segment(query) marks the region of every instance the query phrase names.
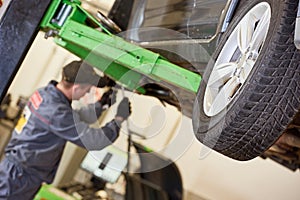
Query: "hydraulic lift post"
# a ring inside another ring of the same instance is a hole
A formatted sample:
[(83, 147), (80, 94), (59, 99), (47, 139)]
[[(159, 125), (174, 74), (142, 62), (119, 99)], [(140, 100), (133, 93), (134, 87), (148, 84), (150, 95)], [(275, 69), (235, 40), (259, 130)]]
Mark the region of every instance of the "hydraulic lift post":
[(21, 65), (24, 58), (40, 28), (40, 23), (48, 7), (52, 0), (38, 0), (16, 1), (12, 0), (10, 1), (5, 1), (0, 9), (2, 9), (0, 13), (4, 13), (0, 18), (0, 61), (0, 78), (1, 82), (0, 87), (0, 102), (2, 101), (14, 77), (18, 70)]

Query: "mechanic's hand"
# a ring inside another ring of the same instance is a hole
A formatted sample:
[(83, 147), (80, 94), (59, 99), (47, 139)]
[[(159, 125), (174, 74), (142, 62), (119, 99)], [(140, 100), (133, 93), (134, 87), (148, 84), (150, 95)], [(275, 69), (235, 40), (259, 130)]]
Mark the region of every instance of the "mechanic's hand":
[(117, 118), (122, 118), (122, 121), (127, 119), (130, 116), (131, 112), (131, 105), (127, 97), (125, 97), (120, 103), (117, 109), (116, 119)]
[(98, 88), (103, 88), (107, 86), (110, 87), (115, 86), (116, 83), (111, 79), (109, 77), (105, 76), (103, 77), (101, 77), (97, 85)]
[(115, 103), (116, 101), (116, 95), (114, 94), (112, 89), (109, 90), (103, 94), (100, 100), (98, 101), (101, 103), (102, 107), (109, 107)]

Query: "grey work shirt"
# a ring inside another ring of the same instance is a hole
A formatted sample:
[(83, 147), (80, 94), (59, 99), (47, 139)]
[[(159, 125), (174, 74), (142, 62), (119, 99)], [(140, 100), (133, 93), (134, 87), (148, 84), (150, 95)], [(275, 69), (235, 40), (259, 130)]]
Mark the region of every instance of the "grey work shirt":
[(95, 122), (102, 111), (100, 102), (90, 105), (83, 109), (76, 111), (72, 109), (71, 104), (61, 91), (56, 88), (57, 82), (51, 81), (47, 86), (38, 90), (33, 94), (24, 110), (23, 114), (13, 132), (12, 137), (5, 150), (7, 158), (22, 166), (27, 172), (40, 178), (41, 180), (49, 183), (53, 181), (58, 166), (67, 140), (89, 150), (100, 150), (109, 145), (118, 137), (119, 129), (119, 125), (113, 120), (101, 128), (91, 128), (89, 124)]

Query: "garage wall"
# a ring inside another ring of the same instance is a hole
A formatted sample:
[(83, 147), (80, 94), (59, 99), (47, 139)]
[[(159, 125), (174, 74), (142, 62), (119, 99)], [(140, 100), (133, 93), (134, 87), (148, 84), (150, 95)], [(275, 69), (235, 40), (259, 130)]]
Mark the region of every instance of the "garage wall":
[[(154, 149), (158, 150), (166, 156), (174, 160), (178, 166), (181, 172), (185, 189), (192, 194), (208, 199), (221, 200), (227, 199), (236, 200), (270, 199), (275, 200), (287, 199), (292, 200), (300, 199), (300, 191), (298, 188), (300, 184), (300, 176), (299, 172), (293, 172), (272, 161), (259, 158), (246, 162), (237, 162), (204, 148), (193, 136), (191, 120), (182, 116), (172, 107), (164, 107), (155, 99), (138, 95), (133, 95), (129, 93), (128, 95), (132, 99), (133, 109), (132, 117), (129, 125), (131, 129), (148, 137), (147, 141), (135, 138), (142, 143)], [(34, 43), (30, 51), (9, 90), (15, 100), (21, 95), (28, 96), (37, 88), (46, 84), (50, 79), (59, 79), (61, 66), (77, 58), (61, 48), (56, 46), (50, 39), (46, 40), (43, 37), (43, 33), (40, 33)], [(69, 166), (67, 161), (63, 160), (58, 174), (62, 174)], [(126, 135), (124, 132), (116, 144), (126, 146)], [(114, 114), (112, 112), (107, 114), (107, 118), (103, 119), (103, 123), (111, 118)]]
[[(181, 170), (186, 189), (193, 193), (208, 199), (221, 200), (227, 199), (234, 200), (263, 200), (267, 199), (278, 200), (282, 199), (297, 200), (300, 196), (300, 191), (297, 189), (300, 183), (300, 176), (299, 171), (293, 172), (286, 168), (268, 159), (256, 158), (250, 161), (244, 162), (235, 161), (212, 151), (207, 153), (202, 144), (201, 144), (195, 140), (190, 147), (176, 162)], [(191, 125), (189, 119), (186, 123)]]

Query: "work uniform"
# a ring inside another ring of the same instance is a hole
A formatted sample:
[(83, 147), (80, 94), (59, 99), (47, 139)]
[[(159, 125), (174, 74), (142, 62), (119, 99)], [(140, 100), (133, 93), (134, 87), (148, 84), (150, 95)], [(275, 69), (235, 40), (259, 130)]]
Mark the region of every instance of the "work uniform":
[(102, 111), (101, 104), (98, 102), (76, 111), (72, 109), (71, 102), (67, 99), (63, 93), (56, 88), (57, 82), (51, 81), (47, 86), (36, 91), (31, 97), (24, 110), (23, 114), (13, 132), (12, 137), (5, 150), (5, 158), (0, 164), (0, 200), (8, 199), (13, 200), (31, 200), (40, 187), (42, 182), (51, 183), (53, 180), (59, 164), (66, 142), (69, 141), (89, 150), (100, 150), (114, 142), (118, 136), (119, 132), (119, 124), (113, 120), (100, 129), (91, 128), (89, 124), (94, 123), (98, 118)]

